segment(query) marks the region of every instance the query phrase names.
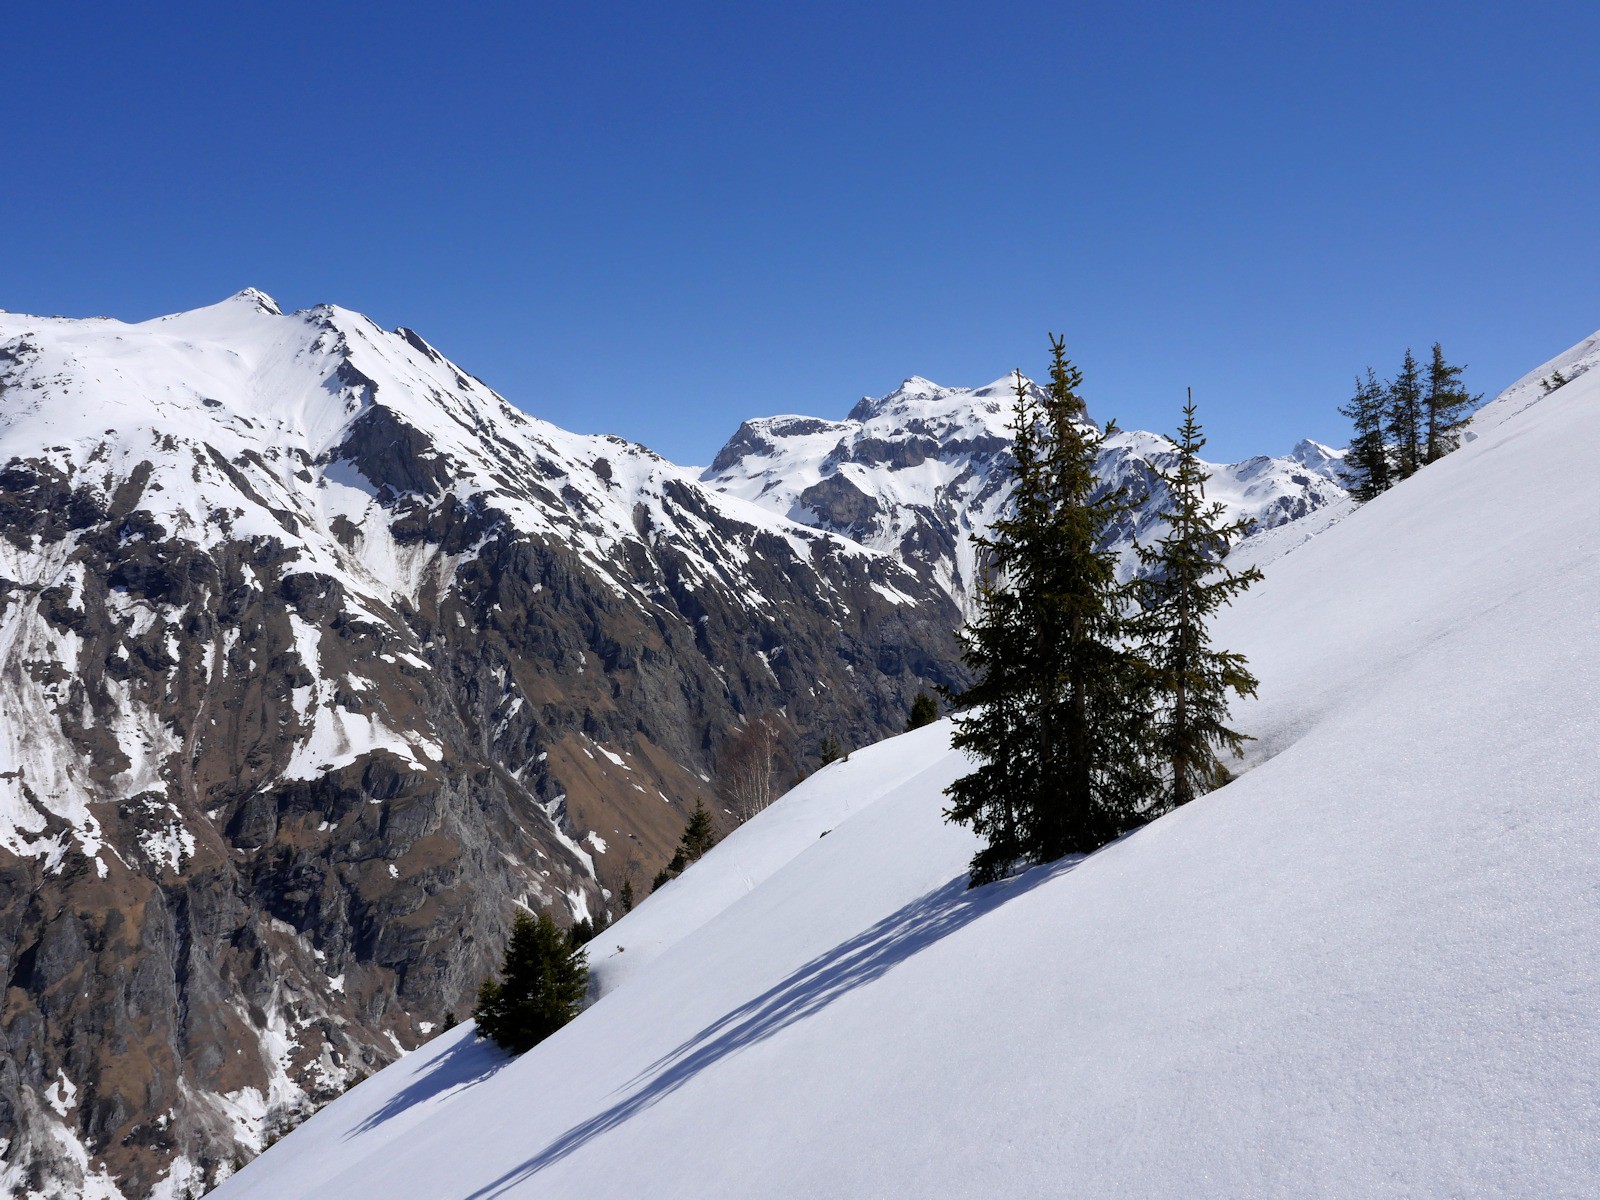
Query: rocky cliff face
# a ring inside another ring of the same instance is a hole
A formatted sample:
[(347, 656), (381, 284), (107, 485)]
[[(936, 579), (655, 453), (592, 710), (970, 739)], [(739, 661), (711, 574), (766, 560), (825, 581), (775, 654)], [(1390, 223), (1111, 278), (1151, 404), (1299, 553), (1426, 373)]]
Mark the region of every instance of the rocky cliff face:
[[(1009, 377), (976, 389), (946, 388), (914, 376), (885, 397), (862, 399), (841, 422), (791, 415), (745, 421), (701, 477), (709, 485), (791, 519), (892, 554), (964, 605), (971, 603), (976, 570), (971, 535), (987, 530), (1009, 499), (1010, 428), (1015, 383)], [(1223, 504), (1231, 521), (1249, 517), (1263, 532), (1344, 499), (1342, 452), (1304, 440), (1285, 457), (1258, 456), (1235, 464), (1212, 464), (1208, 495)], [(1130, 430), (1106, 439), (1096, 469), (1106, 489), (1125, 487), (1138, 506), (1111, 533), (1113, 547), (1122, 553), (1125, 573), (1135, 569), (1134, 543), (1159, 536), (1166, 491), (1155, 470), (1171, 463), (1173, 445), (1160, 435)]]
[(575, 437), (515, 410), (408, 330), (390, 333), (336, 307), (283, 316), (267, 297), (249, 291), (214, 307), (138, 325), (0, 315), (0, 976), (5, 982), (0, 1074), (1, 1181), (17, 1194), (180, 1195), (198, 1192), (307, 1111), (467, 1009), (519, 903), (578, 918), (610, 909), (624, 878), (649, 879), (708, 786), (718, 742), (752, 713), (776, 708), (800, 757), (827, 733), (856, 744), (895, 730), (919, 687), (960, 681), (952, 635), (960, 613), (934, 573), (708, 488), (644, 449), (613, 438)]

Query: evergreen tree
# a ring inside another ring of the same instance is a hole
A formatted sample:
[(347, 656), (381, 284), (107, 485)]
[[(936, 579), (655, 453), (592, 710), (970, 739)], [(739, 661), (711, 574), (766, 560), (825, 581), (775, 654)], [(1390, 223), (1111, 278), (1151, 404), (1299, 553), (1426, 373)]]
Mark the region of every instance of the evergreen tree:
[(687, 823), (680, 840), (680, 847), (687, 863), (696, 861), (715, 845), (716, 839), (710, 814), (701, 801), (697, 800), (696, 806)]
[(1227, 778), (1216, 751), (1223, 748), (1238, 753), (1247, 737), (1225, 725), (1229, 693), (1252, 696), (1257, 685), (1241, 654), (1211, 648), (1207, 619), (1262, 576), (1257, 568), (1233, 572), (1222, 561), (1234, 540), (1249, 533), (1250, 520), (1223, 524), (1224, 505), (1205, 501), (1205, 485), (1209, 475), (1198, 455), (1205, 443), (1191, 394), (1175, 444), (1178, 458), (1170, 469), (1156, 469), (1168, 489), (1168, 501), (1161, 515), (1169, 531), (1151, 547), (1138, 548), (1144, 572), (1140, 585), (1143, 612), (1137, 627), (1150, 668), (1150, 681), (1156, 705), (1154, 748), (1164, 770), (1161, 794), (1150, 815), (1173, 809), (1218, 786)]
[(939, 719), (939, 710), (936, 698), (926, 692), (919, 692), (911, 706), (906, 728), (907, 732), (923, 727)]
[(1409, 347), (1405, 353), (1401, 371), (1389, 386), (1386, 398), (1386, 431), (1395, 453), (1395, 473), (1400, 480), (1408, 478), (1422, 465), (1423, 445), (1422, 389), (1419, 367)]
[(1426, 440), (1423, 462), (1431, 463), (1456, 448), (1456, 432), (1466, 420), (1468, 410), (1483, 398), (1467, 392), (1460, 382), (1464, 367), (1447, 364), (1440, 343), (1434, 342), (1424, 402), (1426, 414)]
[(620, 901), (624, 914), (631, 912), (635, 904), (635, 895), (632, 880), (628, 879), (623, 882), (620, 894)]
[(1372, 369), (1368, 367), (1365, 380), (1357, 378), (1355, 393), (1349, 405), (1339, 408), (1338, 412), (1353, 422), (1354, 432), (1346, 457), (1346, 464), (1360, 475), (1351, 492), (1358, 501), (1367, 502), (1391, 487), (1390, 465), (1384, 430), (1387, 398)]
[(978, 768), (949, 787), (947, 818), (971, 825), (988, 843), (972, 861), (974, 885), (999, 877), (1016, 860), (1050, 861), (1067, 854), (1089, 852), (1140, 822), (1156, 780), (1145, 751), (1149, 724), (1140, 689), (1144, 666), (1128, 643), (1130, 593), (1116, 578), (1116, 554), (1104, 547), (1108, 527), (1130, 507), (1121, 493), (1102, 489), (1093, 471), (1100, 446), (1114, 425), (1102, 431), (1089, 420), (1080, 392), (1082, 373), (1065, 356), (1064, 340), (1053, 335), (1050, 385), (1038, 396), (1016, 375), (1012, 509), (978, 545), (989, 570), (979, 590), (977, 616), (962, 635), (965, 659), (979, 681), (956, 700), (961, 711), (953, 744), (978, 760)]
[(578, 1014), (587, 989), (588, 971), (585, 953), (560, 932), (546, 912), (535, 918), (521, 911), (516, 916), (500, 974), (501, 980), (485, 979), (479, 990), (474, 1015), (479, 1036), (489, 1037), (510, 1053), (520, 1054), (547, 1037)]
[(672, 858), (657, 876), (652, 885), (652, 892), (683, 872), (690, 864), (703, 856), (717, 842), (710, 813), (698, 799), (695, 808), (688, 820)]
[(825, 766), (839, 759), (842, 753), (840, 745), (836, 738), (830, 733), (824, 737), (818, 752), (819, 758), (819, 766)]

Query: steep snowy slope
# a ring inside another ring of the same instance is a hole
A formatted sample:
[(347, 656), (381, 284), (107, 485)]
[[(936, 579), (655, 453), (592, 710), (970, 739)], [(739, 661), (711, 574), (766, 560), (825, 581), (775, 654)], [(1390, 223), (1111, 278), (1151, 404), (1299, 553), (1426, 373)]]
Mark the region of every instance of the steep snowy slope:
[(610, 931), (594, 950), (605, 995), (570, 1027), (511, 1063), (458, 1029), (353, 1090), (223, 1187), (223, 1200), (305, 1197), (947, 1196), (1588, 1195), (1600, 1170), (1600, 953), (1594, 863), (1600, 860), (1600, 484), (1588, 461), (1600, 432), (1600, 373), (1478, 425), (1468, 446), (1273, 560), (1266, 579), (1218, 623), (1218, 640), (1248, 653), (1262, 690), (1236, 717), (1258, 737), (1236, 782), (1098, 853), (969, 893), (962, 875), (971, 839), (939, 821), (940, 789), (963, 769), (938, 726), (887, 742), (817, 775)]
[[(710, 485), (792, 519), (897, 554), (964, 604), (970, 599), (974, 573), (971, 533), (986, 531), (1008, 499), (1013, 381), (1008, 377), (976, 389), (951, 389), (914, 376), (884, 398), (863, 398), (842, 422), (787, 415), (745, 421), (701, 477)], [(1342, 452), (1304, 440), (1286, 457), (1258, 456), (1236, 464), (1213, 464), (1209, 494), (1224, 505), (1231, 519), (1250, 518), (1264, 531), (1344, 499)], [(1107, 440), (1096, 468), (1107, 487), (1124, 487), (1141, 502), (1138, 511), (1112, 531), (1113, 544), (1124, 553), (1124, 570), (1134, 569), (1134, 539), (1148, 541), (1160, 531), (1155, 516), (1166, 495), (1152, 468), (1168, 464), (1172, 443), (1158, 434), (1126, 431)]]
[(290, 315), (251, 290), (204, 309), (135, 324), (0, 314), (0, 919), (6, 1034), (0, 1053), (4, 1185), (67, 1197), (112, 1176), (128, 1200), (200, 1186), (347, 1084), (426, 1039), (448, 1012), (464, 1010), (521, 902), (572, 920), (605, 909), (625, 878), (648, 879), (670, 854), (689, 806), (706, 797), (717, 748), (749, 714), (774, 709), (798, 758), (829, 732), (854, 745), (899, 728), (918, 689), (956, 679), (953, 602), (892, 558), (708, 489), (649, 451), (616, 438), (575, 436), (518, 411), (416, 336), (330, 305)]

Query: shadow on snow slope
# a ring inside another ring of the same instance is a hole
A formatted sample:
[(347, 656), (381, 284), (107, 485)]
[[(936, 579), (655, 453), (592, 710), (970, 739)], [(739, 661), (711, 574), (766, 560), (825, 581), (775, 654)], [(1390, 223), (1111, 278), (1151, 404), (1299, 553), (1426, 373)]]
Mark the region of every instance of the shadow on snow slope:
[(1018, 877), (969, 890), (966, 872), (800, 967), (764, 993), (734, 1009), (649, 1066), (626, 1085), (631, 1094), (562, 1134), (535, 1156), (470, 1194), (465, 1200), (491, 1200), (583, 1148), (586, 1144), (656, 1103), (726, 1057), (766, 1039), (826, 1007), (841, 996), (884, 975), (890, 969), (1011, 900), (1072, 869), (1082, 858), (1070, 858), (1035, 868)]
[(346, 1134), (343, 1140), (348, 1141), (377, 1127), (393, 1117), (415, 1106), (447, 1093), (472, 1087), (488, 1079), (513, 1060), (497, 1047), (473, 1034), (464, 1038), (434, 1060), (427, 1070), (391, 1097)]

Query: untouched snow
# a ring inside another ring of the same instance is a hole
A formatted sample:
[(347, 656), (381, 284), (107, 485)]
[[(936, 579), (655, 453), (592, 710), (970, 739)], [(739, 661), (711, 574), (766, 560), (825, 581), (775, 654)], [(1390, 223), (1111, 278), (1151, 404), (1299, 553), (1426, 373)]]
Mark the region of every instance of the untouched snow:
[(1218, 642), (1247, 652), (1262, 688), (1235, 716), (1256, 737), (1236, 782), (1086, 859), (1059, 863), (975, 892), (963, 887), (971, 836), (940, 821), (941, 788), (963, 770), (942, 723), (862, 752), (810, 779), (607, 932), (594, 950), (601, 998), (570, 1027), (514, 1062), (457, 1028), (351, 1091), (221, 1187), (221, 1200), (540, 1197), (1327, 1196), (1591, 1195), (1600, 1170), (1600, 892), (1595, 882), (1600, 853), (1600, 484), (1588, 456), (1600, 437), (1600, 372), (1510, 413), (1485, 411), (1468, 446), (1268, 563), (1266, 579), (1217, 623)]

